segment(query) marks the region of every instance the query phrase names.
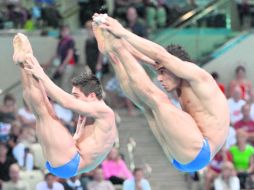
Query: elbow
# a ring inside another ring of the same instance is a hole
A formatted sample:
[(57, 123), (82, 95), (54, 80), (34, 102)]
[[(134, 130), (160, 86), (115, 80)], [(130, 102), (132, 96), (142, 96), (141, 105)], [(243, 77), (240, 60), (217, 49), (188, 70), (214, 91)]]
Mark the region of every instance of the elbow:
[(202, 71), (197, 75), (199, 80), (205, 82), (213, 80), (212, 76), (208, 73), (206, 71)]
[(154, 58), (155, 58), (154, 62), (155, 61), (160, 63), (164, 56), (169, 54), (166, 49), (160, 46), (158, 46), (155, 51)]

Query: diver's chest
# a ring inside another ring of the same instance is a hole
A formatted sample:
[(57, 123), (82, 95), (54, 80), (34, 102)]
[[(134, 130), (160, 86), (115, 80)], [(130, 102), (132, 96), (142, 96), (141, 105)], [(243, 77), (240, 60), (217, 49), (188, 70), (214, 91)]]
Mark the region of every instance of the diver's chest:
[(203, 111), (203, 107), (200, 101), (197, 97), (193, 92), (187, 91), (189, 92), (183, 92), (181, 95), (181, 97), (179, 97), (179, 101), (183, 110), (191, 114), (194, 114), (192, 113)]

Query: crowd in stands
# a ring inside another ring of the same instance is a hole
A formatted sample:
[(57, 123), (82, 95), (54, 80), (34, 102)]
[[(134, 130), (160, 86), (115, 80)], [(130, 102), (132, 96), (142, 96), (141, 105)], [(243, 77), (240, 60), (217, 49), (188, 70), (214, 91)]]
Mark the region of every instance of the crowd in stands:
[[(118, 149), (113, 148), (108, 157), (98, 168), (91, 172), (87, 173), (65, 180), (59, 179), (55, 176), (45, 170), (45, 161), (43, 156), (43, 152), (36, 136), (36, 119), (32, 111), (24, 100), (21, 108), (17, 108), (15, 97), (11, 94), (6, 94), (3, 99), (3, 103), (0, 108), (0, 185), (2, 190), (20, 189), (34, 189), (38, 190), (43, 189), (51, 189), (55, 190), (59, 189), (94, 190), (113, 190), (119, 188), (129, 189), (150, 190), (149, 182), (145, 179), (142, 168), (136, 168), (132, 173), (124, 160), (123, 156), (119, 154)], [(78, 58), (75, 58), (75, 42), (71, 34), (68, 26), (61, 26), (59, 34), (60, 34), (55, 56), (50, 59), (49, 63), (44, 65), (45, 70), (51, 70), (53, 80), (62, 88), (69, 93), (72, 87), (70, 83), (74, 68), (77, 66)], [(84, 53), (88, 54), (87, 59), (92, 56), (93, 60), (87, 60), (88, 66), (91, 72), (97, 75), (101, 72), (101, 80), (104, 74), (108, 72), (108, 61), (106, 57), (102, 57), (99, 53), (95, 39), (91, 30), (91, 21), (87, 21), (86, 26), (89, 32), (89, 36), (85, 44)], [(58, 118), (70, 132), (71, 134), (75, 133), (78, 116), (71, 111), (64, 108), (52, 100), (50, 101)], [(112, 91), (121, 91), (119, 86)], [(126, 97), (122, 95), (125, 102), (129, 101)], [(134, 107), (130, 101), (128, 105)], [(52, 70), (52, 63), (55, 69)], [(131, 11), (135, 13), (135, 8)]]
[[(161, 28), (164, 28), (172, 24), (184, 14), (193, 9), (210, 3), (213, 0), (182, 0), (178, 1), (174, 0), (119, 0), (112, 1), (104, 0), (78, 0), (79, 16), (79, 22), (81, 27), (88, 21), (95, 12), (101, 12), (106, 13), (120, 20), (124, 24), (129, 27), (129, 18), (125, 11), (131, 7), (136, 9), (139, 22), (141, 22), (145, 25), (149, 32), (153, 32)], [(0, 29), (10, 29), (14, 28), (23, 29), (30, 31), (37, 29), (44, 29), (48, 27), (53, 28), (59, 27), (63, 22), (64, 13), (59, 11), (61, 6), (62, 1), (50, 0), (30, 0), (26, 1), (22, 0), (3, 0), (0, 4), (1, 8), (0, 13)]]
[[(30, 190), (34, 189), (39, 190), (47, 190), (45, 189), (57, 190), (113, 190), (118, 188), (131, 189), (150, 190), (151, 189), (148, 181), (144, 179), (143, 170), (140, 168), (136, 168), (132, 173), (124, 160), (124, 156), (119, 153), (117, 148), (113, 148), (106, 160), (102, 162), (101, 166), (91, 172), (76, 176), (66, 180), (60, 179), (45, 170), (45, 161), (43, 158), (43, 153), (36, 137), (35, 117), (25, 102), (23, 107), (17, 109), (16, 101), (13, 95), (7, 94), (4, 98), (3, 103), (0, 107), (0, 185), (0, 189), (5, 190), (11, 190), (15, 189), (20, 190)], [(55, 102), (51, 101), (53, 107), (58, 117), (71, 133), (75, 132), (76, 115), (70, 111), (63, 108)]]
[[(101, 12), (106, 13), (120, 20), (124, 24), (129, 27), (129, 18), (126, 14), (127, 10), (131, 7), (136, 9), (138, 20), (146, 26), (148, 34), (162, 28), (169, 27), (174, 23), (182, 16), (189, 11), (197, 8), (201, 9), (216, 0), (116, 0), (112, 1), (106, 0), (78, 0), (77, 5), (79, 9), (79, 22), (81, 27), (88, 21), (95, 12)], [(0, 29), (13, 29), (11, 28), (25, 29), (31, 31), (38, 29), (44, 30), (47, 28), (57, 29), (63, 23), (64, 11), (59, 12), (61, 5), (61, 1), (51, 0), (4, 0), (0, 2)], [(254, 25), (253, 15), (254, 16), (253, 8), (254, 4), (250, 1), (242, 0), (235, 0), (241, 27), (246, 24), (250, 27)], [(196, 22), (197, 26), (214, 27), (226, 27), (226, 16), (224, 12), (217, 10), (219, 11), (214, 11), (210, 14), (203, 17)]]
[(58, 10), (54, 0), (33, 0), (29, 1), (15, 0), (5, 0), (0, 3), (0, 29), (11, 29), (15, 28), (20, 29), (25, 29), (29, 31), (32, 31), (39, 28), (50, 27), (55, 28), (59, 27), (62, 22), (62, 18)]
[[(132, 12), (131, 7), (135, 9), (138, 22), (143, 24), (146, 28), (146, 33), (141, 35), (147, 35), (165, 27), (169, 27), (174, 23), (182, 16), (189, 11), (197, 8), (202, 10), (202, 8), (217, 0), (126, 0), (116, 0), (112, 1), (106, 0), (78, 0), (77, 5), (79, 12), (79, 21), (81, 28), (88, 21), (95, 12), (106, 13), (121, 21), (121, 23), (127, 27), (139, 29), (131, 23), (131, 18), (127, 13), (128, 11)], [(11, 29), (15, 28), (20, 29), (24, 29), (28, 31), (32, 31), (37, 29), (46, 30), (55, 29), (64, 23), (65, 14), (62, 10), (60, 11), (62, 1), (50, 0), (4, 0), (0, 2), (0, 29)], [(250, 27), (254, 25), (253, 15), (254, 16), (253, 8), (254, 4), (250, 1), (242, 0), (235, 0), (241, 27), (245, 29), (244, 25), (248, 25)], [(225, 12), (217, 10), (197, 20), (196, 26), (201, 27), (216, 27), (225, 28), (227, 24)], [(66, 12), (68, 12), (69, 8), (66, 8)]]

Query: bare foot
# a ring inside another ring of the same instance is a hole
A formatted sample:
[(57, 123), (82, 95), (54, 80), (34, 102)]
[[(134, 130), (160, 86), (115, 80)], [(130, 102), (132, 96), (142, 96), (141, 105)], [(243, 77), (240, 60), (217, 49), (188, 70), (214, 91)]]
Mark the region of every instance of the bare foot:
[(105, 54), (105, 41), (102, 29), (99, 28), (98, 23), (97, 25), (94, 21), (92, 27), (93, 28), (93, 32), (97, 41), (98, 45), (98, 47), (99, 51), (103, 54)]
[(32, 48), (30, 43), (28, 39), (24, 34), (19, 33), (14, 37), (13, 41), (13, 45), (14, 51), (13, 56), (13, 60), (15, 64), (20, 63), (26, 62), (25, 61), (25, 60), (28, 54), (33, 54)]

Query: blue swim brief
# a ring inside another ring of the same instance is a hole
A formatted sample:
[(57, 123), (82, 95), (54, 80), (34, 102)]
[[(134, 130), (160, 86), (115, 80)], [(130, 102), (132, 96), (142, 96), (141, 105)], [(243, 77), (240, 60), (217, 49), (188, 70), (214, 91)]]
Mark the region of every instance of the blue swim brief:
[(203, 144), (203, 146), (196, 158), (192, 161), (191, 162), (186, 164), (182, 164), (175, 160), (172, 161), (172, 165), (177, 169), (180, 171), (185, 172), (194, 172), (199, 170), (205, 167), (210, 161), (211, 157), (211, 153), (209, 144), (207, 139), (204, 139)]
[(52, 167), (48, 161), (46, 163), (46, 167), (50, 173), (51, 173), (60, 178), (68, 178), (72, 177), (76, 175), (78, 171), (78, 167), (80, 162), (80, 155), (81, 154), (77, 153), (72, 160), (71, 160), (67, 163), (61, 166), (57, 167)]

